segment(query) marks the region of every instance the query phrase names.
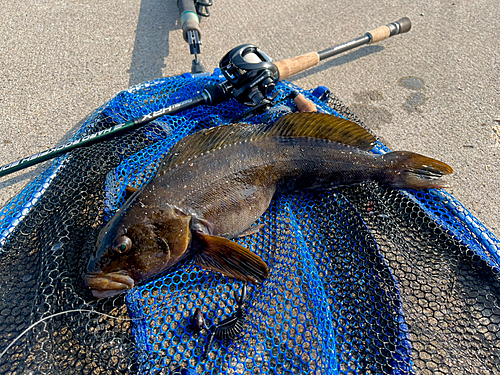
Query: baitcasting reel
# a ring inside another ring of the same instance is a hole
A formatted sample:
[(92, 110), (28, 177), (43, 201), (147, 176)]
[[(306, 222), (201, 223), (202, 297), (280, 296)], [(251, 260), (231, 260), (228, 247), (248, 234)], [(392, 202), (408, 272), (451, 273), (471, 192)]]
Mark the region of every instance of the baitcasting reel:
[(241, 103), (247, 106), (255, 107), (267, 99), (274, 89), (278, 78), (278, 71), (275, 65), (271, 62), (271, 58), (254, 45), (246, 44), (237, 47), (228, 52), (220, 61), (219, 66), (222, 72), (232, 89), (232, 95)]

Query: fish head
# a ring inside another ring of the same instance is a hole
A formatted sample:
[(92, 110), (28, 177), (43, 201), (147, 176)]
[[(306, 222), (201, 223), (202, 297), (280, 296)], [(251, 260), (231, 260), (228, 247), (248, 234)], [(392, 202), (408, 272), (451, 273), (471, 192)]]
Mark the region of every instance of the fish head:
[(103, 228), (98, 238), (96, 249), (88, 264), (84, 282), (92, 291), (93, 297), (102, 298), (111, 297), (131, 288), (139, 282), (152, 277), (171, 267), (186, 255), (191, 239), (190, 222), (192, 217), (171, 206), (162, 209), (151, 208), (147, 207), (133, 207), (117, 213), (113, 219)]

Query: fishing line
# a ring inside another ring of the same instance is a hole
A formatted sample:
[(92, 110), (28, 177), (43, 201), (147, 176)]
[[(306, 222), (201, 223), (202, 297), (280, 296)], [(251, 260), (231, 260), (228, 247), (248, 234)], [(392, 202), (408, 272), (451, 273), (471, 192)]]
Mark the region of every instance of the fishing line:
[(64, 311), (47, 316), (34, 323), (27, 328), (12, 341), (0, 354), (0, 360), (8, 350), (20, 339), (28, 332), (36, 326), (41, 323), (47, 320), (58, 316), (75, 312), (84, 312), (95, 313), (99, 315), (118, 320), (129, 321), (139, 320), (141, 318), (127, 318), (115, 317), (105, 313), (99, 312), (94, 310), (82, 309), (75, 309), (71, 310)]
[[(0, 360), (4, 356), (7, 351), (28, 332), (41, 323), (52, 318), (62, 315), (77, 312), (83, 312), (94, 313), (106, 317), (117, 320), (128, 321), (134, 321), (143, 319), (143, 317), (134, 318), (130, 318), (116, 317), (108, 314), (93, 310), (85, 309), (74, 309), (60, 312), (47, 316), (32, 324), (16, 337), (0, 354)], [(155, 310), (151, 312), (151, 315), (157, 311), (161, 312), (160, 308)], [(178, 294), (180, 295), (180, 291)]]

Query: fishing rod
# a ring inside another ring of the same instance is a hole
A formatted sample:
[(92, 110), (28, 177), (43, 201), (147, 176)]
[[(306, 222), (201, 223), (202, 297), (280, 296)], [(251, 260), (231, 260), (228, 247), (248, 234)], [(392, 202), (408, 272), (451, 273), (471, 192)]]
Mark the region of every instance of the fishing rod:
[(315, 66), (321, 61), (360, 46), (381, 41), (392, 36), (408, 32), (411, 28), (411, 21), (405, 17), (399, 20), (365, 33), (363, 36), (319, 52), (313, 52), (274, 63), (265, 53), (255, 46), (247, 44), (239, 46), (231, 50), (221, 59), (219, 66), (224, 76), (227, 80), (219, 84), (206, 87), (199, 95), (181, 102), (141, 116), (84, 137), (0, 167), (0, 178), (7, 175), (61, 155), (78, 148), (92, 145), (120, 134), (140, 127), (166, 115), (172, 115), (202, 105), (209, 105), (213, 106), (228, 100), (233, 97), (241, 103), (250, 107), (255, 107), (264, 103), (271, 103), (270, 95), (274, 89), (277, 81), (285, 79), (302, 71)]

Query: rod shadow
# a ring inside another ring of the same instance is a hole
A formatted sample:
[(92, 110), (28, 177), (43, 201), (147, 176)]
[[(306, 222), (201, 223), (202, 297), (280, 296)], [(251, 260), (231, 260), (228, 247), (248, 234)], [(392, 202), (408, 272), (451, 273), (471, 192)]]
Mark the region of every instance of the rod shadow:
[(162, 70), (165, 66), (165, 60), (169, 55), (169, 32), (180, 27), (177, 24), (179, 13), (176, 0), (142, 0), (138, 21), (130, 69), (128, 71), (130, 76), (129, 81), (129, 86), (133, 86), (151, 80), (162, 78)]

